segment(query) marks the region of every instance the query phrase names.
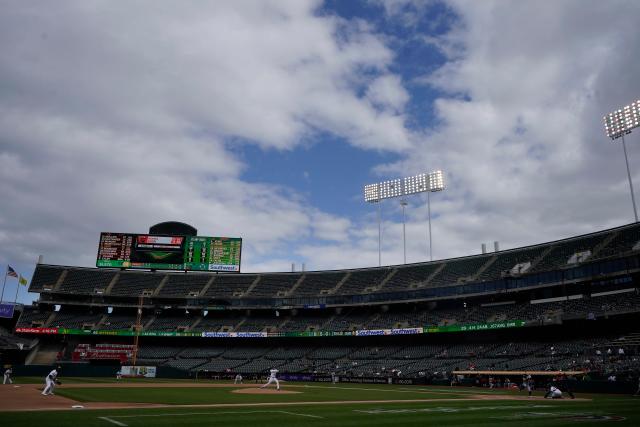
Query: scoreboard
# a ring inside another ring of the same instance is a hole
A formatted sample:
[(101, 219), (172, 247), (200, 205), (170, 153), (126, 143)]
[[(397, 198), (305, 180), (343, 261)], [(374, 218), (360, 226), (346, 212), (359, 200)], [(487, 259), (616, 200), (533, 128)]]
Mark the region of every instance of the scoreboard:
[(115, 233), (102, 232), (100, 238), (96, 266), (101, 267), (140, 269), (211, 271), (240, 272), (242, 238), (191, 236), (179, 236)]

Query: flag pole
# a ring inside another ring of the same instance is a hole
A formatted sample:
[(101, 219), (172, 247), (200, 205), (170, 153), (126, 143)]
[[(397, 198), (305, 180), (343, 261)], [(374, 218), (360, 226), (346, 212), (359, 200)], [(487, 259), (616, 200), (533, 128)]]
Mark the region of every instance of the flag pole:
[(9, 269), (8, 271), (8, 264), (5, 272), (4, 279), (3, 283), (2, 292), (0, 295), (0, 303), (2, 302), (5, 288), (6, 284), (6, 280)]
[[(14, 300), (14, 305), (15, 305), (17, 301), (17, 297), (19, 292), (20, 286), (23, 286), (20, 283), (20, 279), (18, 279), (17, 288), (16, 287), (16, 292)], [(19, 277), (22, 278), (21, 274)]]

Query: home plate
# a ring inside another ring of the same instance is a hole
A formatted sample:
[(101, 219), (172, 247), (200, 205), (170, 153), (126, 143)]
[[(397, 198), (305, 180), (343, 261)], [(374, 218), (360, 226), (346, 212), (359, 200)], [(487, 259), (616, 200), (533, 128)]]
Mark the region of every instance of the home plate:
[(71, 407), (74, 409), (84, 409), (84, 406), (82, 405), (72, 405)]
[(20, 388), (20, 386), (19, 385), (15, 385), (12, 387), (16, 388)]

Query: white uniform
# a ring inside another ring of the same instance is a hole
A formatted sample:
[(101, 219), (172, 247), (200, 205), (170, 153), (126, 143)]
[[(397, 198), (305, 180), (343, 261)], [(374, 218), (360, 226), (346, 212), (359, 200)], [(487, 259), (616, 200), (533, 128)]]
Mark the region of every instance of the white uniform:
[(274, 382), (276, 383), (276, 387), (278, 391), (280, 389), (279, 382), (276, 376), (277, 376), (278, 370), (276, 369), (272, 369), (269, 371), (270, 375), (267, 383), (260, 387), (260, 388), (264, 388), (273, 383)]
[(557, 388), (553, 386), (551, 386), (550, 389), (550, 397), (553, 399), (562, 398), (562, 392)]
[(4, 379), (3, 384), (8, 384), (6, 383), (12, 384), (12, 380), (11, 377), (12, 373), (12, 369), (10, 368), (9, 368), (5, 370), (4, 375)]
[(235, 384), (239, 384), (237, 383), (243, 384), (243, 379), (242, 375), (238, 374), (235, 376), (234, 383)]
[(42, 393), (42, 395), (51, 395), (55, 394), (53, 393), (56, 383), (55, 383), (58, 374), (56, 369), (54, 369), (46, 376), (45, 381), (46, 385)]

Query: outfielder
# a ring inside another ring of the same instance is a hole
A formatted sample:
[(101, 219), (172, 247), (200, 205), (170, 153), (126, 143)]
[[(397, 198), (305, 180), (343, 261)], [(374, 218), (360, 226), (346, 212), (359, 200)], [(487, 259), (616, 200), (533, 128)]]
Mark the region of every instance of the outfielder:
[(6, 383), (13, 384), (11, 376), (12, 375), (12, 371), (11, 366), (4, 371), (4, 379), (3, 384), (8, 384)]
[(51, 395), (55, 394), (53, 392), (55, 388), (57, 381), (58, 372), (55, 368), (45, 377), (45, 381), (46, 385), (42, 393), (42, 395)]
[(235, 377), (234, 382), (234, 384), (243, 384), (243, 378), (241, 374), (237, 374)]
[(268, 379), (268, 382), (260, 387), (260, 388), (264, 388), (274, 382), (276, 383), (276, 390), (280, 390), (279, 382), (277, 378), (277, 376), (278, 370), (274, 368), (269, 371), (270, 375)]

